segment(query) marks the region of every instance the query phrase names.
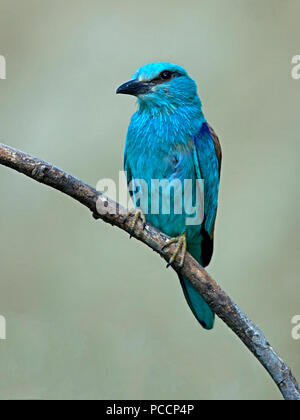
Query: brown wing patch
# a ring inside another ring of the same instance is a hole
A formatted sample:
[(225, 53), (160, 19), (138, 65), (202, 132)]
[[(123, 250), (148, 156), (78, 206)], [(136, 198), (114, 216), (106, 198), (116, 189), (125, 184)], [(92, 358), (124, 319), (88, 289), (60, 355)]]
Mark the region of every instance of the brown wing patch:
[[(204, 231), (202, 247), (202, 251), (203, 265), (204, 267), (208, 265), (210, 262), (212, 255), (213, 251), (214, 233), (215, 224), (216, 218), (215, 218), (213, 223), (212, 225), (211, 232), (207, 233), (203, 228)], [(219, 175), (221, 171), (222, 157), (222, 151), (219, 139), (212, 127), (208, 124), (209, 129), (213, 140), (216, 153), (219, 164)]]
[(216, 153), (219, 163), (219, 172), (221, 171), (222, 155), (222, 151), (220, 142), (217, 135), (216, 134), (212, 127), (208, 124), (209, 129), (214, 143)]

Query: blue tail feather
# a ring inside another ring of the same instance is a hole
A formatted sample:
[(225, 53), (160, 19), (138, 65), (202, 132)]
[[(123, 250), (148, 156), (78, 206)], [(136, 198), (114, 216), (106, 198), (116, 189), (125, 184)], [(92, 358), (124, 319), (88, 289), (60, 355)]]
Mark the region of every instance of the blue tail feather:
[(180, 281), (183, 289), (184, 295), (186, 299), (189, 306), (196, 318), (203, 327), (208, 330), (212, 329), (214, 325), (214, 320), (215, 316), (209, 306), (205, 301), (201, 295), (195, 289), (189, 281), (183, 277), (179, 276)]

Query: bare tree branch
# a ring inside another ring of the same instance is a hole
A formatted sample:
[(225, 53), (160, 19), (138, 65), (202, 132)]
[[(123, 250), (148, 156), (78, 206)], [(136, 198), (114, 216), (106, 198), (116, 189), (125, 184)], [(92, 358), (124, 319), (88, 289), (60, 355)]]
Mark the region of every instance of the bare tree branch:
[[(174, 261), (173, 269), (185, 276), (199, 292), (212, 309), (243, 342), (269, 373), (286, 400), (300, 400), (300, 387), (288, 366), (283, 361), (273, 349), (260, 330), (239, 308), (190, 254), (187, 254), (183, 268), (179, 268), (179, 261)], [(7, 166), (39, 182), (47, 185), (60, 191), (78, 201), (89, 209), (93, 214), (95, 218), (99, 218), (130, 233), (130, 221), (125, 221), (126, 209), (100, 193), (87, 184), (58, 168), (32, 156), (0, 143), (0, 164)], [(173, 245), (163, 251), (161, 250), (169, 238), (149, 224), (144, 228), (140, 221), (136, 227), (133, 236), (150, 247), (168, 261), (174, 249)]]

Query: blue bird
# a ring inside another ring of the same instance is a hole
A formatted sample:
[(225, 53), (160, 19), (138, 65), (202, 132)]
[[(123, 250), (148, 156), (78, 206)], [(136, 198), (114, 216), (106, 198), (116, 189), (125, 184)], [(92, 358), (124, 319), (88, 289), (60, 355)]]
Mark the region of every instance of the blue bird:
[[(207, 123), (202, 111), (202, 106), (195, 83), (181, 66), (163, 62), (149, 64), (138, 69), (130, 81), (123, 84), (117, 89), (116, 93), (133, 95), (137, 97), (138, 110), (133, 114), (127, 133), (124, 158), (124, 168), (127, 174), (127, 179), (134, 206), (139, 210), (127, 216), (133, 216), (132, 229), (136, 225), (138, 218), (148, 222), (172, 238), (168, 244), (177, 243), (169, 265), (181, 254), (181, 264), (183, 264), (186, 250), (204, 267), (209, 264), (213, 251), (214, 230), (217, 208), (222, 153), (219, 141), (213, 130)], [(214, 314), (202, 297), (184, 277), (179, 276), (186, 300), (196, 318), (205, 329), (212, 329), (214, 324)], [(204, 198), (202, 208), (202, 217), (199, 223), (190, 223), (188, 217), (198, 217), (195, 202), (197, 206), (197, 179), (204, 179), (202, 194)], [(169, 193), (169, 211), (165, 211), (168, 207), (163, 208), (162, 203)], [(168, 192), (162, 184), (162, 180), (169, 180)], [(190, 181), (190, 188), (182, 188), (186, 179)], [(179, 213), (176, 206), (179, 202), (185, 208)], [(190, 208), (186, 209), (183, 204), (190, 198)], [(180, 181), (180, 186), (175, 180)]]

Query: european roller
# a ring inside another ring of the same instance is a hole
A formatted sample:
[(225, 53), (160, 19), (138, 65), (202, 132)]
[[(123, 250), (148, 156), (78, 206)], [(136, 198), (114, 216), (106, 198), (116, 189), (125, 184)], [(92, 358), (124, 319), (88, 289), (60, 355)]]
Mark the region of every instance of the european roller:
[[(138, 110), (133, 114), (127, 133), (124, 157), (124, 168), (134, 205), (138, 209), (127, 217), (133, 217), (132, 230), (136, 225), (138, 218), (148, 222), (172, 238), (167, 244), (175, 243), (176, 247), (169, 264), (180, 257), (180, 264), (184, 263), (185, 252), (188, 251), (204, 267), (209, 264), (213, 252), (214, 230), (217, 208), (222, 153), (218, 138), (207, 122), (202, 111), (202, 105), (198, 95), (196, 83), (191, 79), (185, 69), (180, 66), (164, 62), (159, 62), (146, 65), (138, 69), (131, 80), (121, 85), (116, 93), (133, 95), (137, 97)], [(188, 304), (199, 323), (206, 329), (212, 329), (214, 324), (214, 314), (202, 297), (185, 278), (180, 275), (179, 279)], [(197, 188), (201, 190), (202, 184), (202, 218), (196, 216)], [(171, 204), (163, 209), (162, 203), (166, 198), (168, 192)], [(196, 223), (191, 223), (191, 213), (198, 218)], [(177, 203), (182, 203), (183, 210), (178, 212)], [(189, 187), (182, 188), (186, 180), (190, 180)], [(169, 187), (164, 188), (163, 180), (169, 181)], [(189, 197), (190, 207), (184, 205)], [(178, 179), (181, 185), (173, 182)], [(197, 180), (204, 180), (201, 185)]]

